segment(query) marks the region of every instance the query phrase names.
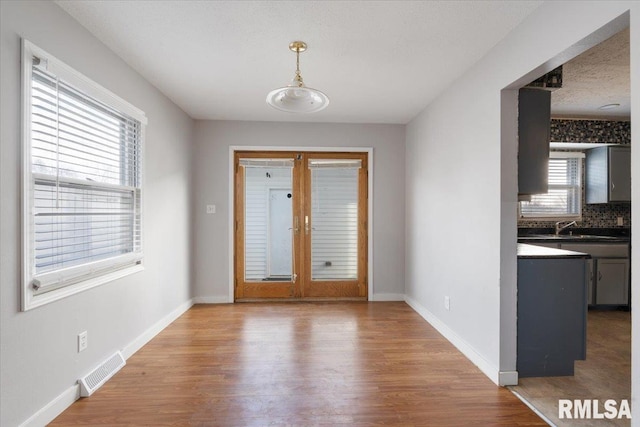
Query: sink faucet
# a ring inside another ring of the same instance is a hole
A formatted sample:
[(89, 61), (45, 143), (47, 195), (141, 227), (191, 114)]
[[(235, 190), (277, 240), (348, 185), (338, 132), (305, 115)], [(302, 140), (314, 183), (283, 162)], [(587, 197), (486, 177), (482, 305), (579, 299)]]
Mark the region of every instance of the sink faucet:
[(563, 225), (563, 222), (566, 222), (564, 221), (560, 221), (555, 223), (555, 235), (559, 235), (561, 231), (573, 225), (577, 225), (576, 221), (572, 221), (568, 223)]

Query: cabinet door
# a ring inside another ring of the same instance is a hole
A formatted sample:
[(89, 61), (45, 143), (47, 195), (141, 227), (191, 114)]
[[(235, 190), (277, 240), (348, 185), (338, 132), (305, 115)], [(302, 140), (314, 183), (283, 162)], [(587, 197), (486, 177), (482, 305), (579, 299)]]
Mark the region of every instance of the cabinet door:
[(628, 305), (628, 291), (629, 279), (628, 275), (629, 269), (629, 263), (627, 259), (597, 259), (596, 262), (596, 303), (600, 305)]
[(631, 197), (630, 154), (631, 154), (630, 149), (623, 147), (610, 147), (609, 150), (609, 192), (609, 201), (630, 201)]
[(519, 90), (518, 133), (518, 177), (519, 187), (518, 194), (523, 195), (540, 194), (548, 192), (548, 167), (550, 132), (550, 113), (551, 93), (545, 90), (524, 88)]

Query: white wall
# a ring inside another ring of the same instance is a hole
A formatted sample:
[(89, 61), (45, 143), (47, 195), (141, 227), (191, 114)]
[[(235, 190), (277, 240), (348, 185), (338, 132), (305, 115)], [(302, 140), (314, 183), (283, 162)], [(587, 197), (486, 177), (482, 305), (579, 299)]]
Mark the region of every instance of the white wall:
[[(516, 338), (515, 321), (516, 271), (517, 143), (515, 137), (515, 95), (511, 89), (530, 81), (585, 50), (625, 26), (628, 16), (592, 36), (589, 36), (631, 8), (636, 15), (640, 13), (640, 4), (632, 2), (545, 2), (488, 54), (407, 125), (406, 148), (406, 293), (408, 302), (429, 319), (496, 382), (508, 382), (514, 378)], [(638, 105), (639, 59), (637, 53), (632, 56), (632, 88), (634, 105)], [(633, 16), (631, 50), (640, 50), (638, 16)], [(634, 214), (637, 219), (640, 202), (640, 185), (633, 186)], [(633, 288), (639, 290), (640, 272), (637, 256), (634, 261)], [(634, 150), (634, 171), (640, 170), (639, 150)], [(636, 338), (634, 357), (635, 372), (640, 369)], [(443, 302), (445, 296), (450, 296), (451, 309), (447, 312)], [(639, 394), (639, 375), (634, 378), (635, 395)], [(635, 132), (633, 145), (640, 147), (639, 135)], [(640, 328), (634, 328), (634, 335), (638, 337)], [(640, 303), (636, 291), (633, 302)], [(638, 109), (634, 109), (634, 118), (638, 118)], [(639, 243), (635, 232), (634, 242)]]
[(640, 245), (640, 134), (637, 130), (640, 118), (640, 4), (635, 4), (631, 12), (631, 49), (630, 53), (631, 69), (631, 88), (632, 92), (631, 107), (632, 123), (637, 131), (632, 132), (632, 229), (632, 248), (636, 248), (632, 254), (632, 300), (631, 304), (634, 309), (632, 313), (632, 412), (635, 416), (631, 423), (635, 427), (640, 426), (640, 314), (638, 308), (640, 304), (640, 257), (638, 249)]
[[(61, 395), (73, 397), (75, 381), (118, 349), (131, 349), (134, 340), (166, 316), (187, 306), (190, 300), (191, 207), (190, 173), (193, 121), (51, 1), (31, 1), (13, 2), (1, 1), (0, 5), (1, 25), (1, 77), (0, 216), (0, 312), (1, 334), (0, 426), (17, 426)], [(149, 121), (146, 140), (145, 211), (145, 271), (27, 312), (20, 312), (21, 219), (20, 212), (21, 141), (20, 92), (20, 37), (25, 37), (84, 74), (146, 112)], [(83, 330), (88, 331), (88, 349), (79, 355), (76, 351), (76, 335)]]
[[(374, 147), (373, 218), (373, 245), (374, 298), (402, 298), (404, 291), (404, 126), (398, 125), (366, 125), (214, 121), (197, 121), (195, 135), (195, 226), (198, 232), (195, 238), (195, 294), (203, 301), (228, 301), (229, 295), (229, 146), (324, 147)], [(206, 215), (205, 204), (217, 204), (217, 214)]]

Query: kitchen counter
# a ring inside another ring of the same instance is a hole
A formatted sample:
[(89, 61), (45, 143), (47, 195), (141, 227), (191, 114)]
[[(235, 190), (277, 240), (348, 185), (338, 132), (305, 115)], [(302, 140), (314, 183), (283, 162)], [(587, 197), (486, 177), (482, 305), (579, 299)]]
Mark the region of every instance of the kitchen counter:
[(605, 236), (585, 234), (572, 234), (574, 235), (564, 234), (557, 235), (553, 234), (543, 234), (537, 235), (524, 235), (518, 237), (518, 242), (525, 243), (531, 243), (535, 244), (536, 242), (555, 243), (629, 243), (631, 239), (627, 236)]
[(604, 228), (588, 228), (572, 227), (564, 230), (562, 230), (557, 236), (553, 228), (518, 228), (518, 242), (535, 244), (540, 242), (551, 243), (630, 243), (630, 227)]
[(541, 246), (537, 246), (534, 244), (529, 244), (519, 243), (517, 246), (517, 257), (520, 258), (585, 258), (587, 259), (592, 257), (589, 254), (585, 253), (567, 250), (551, 248)]

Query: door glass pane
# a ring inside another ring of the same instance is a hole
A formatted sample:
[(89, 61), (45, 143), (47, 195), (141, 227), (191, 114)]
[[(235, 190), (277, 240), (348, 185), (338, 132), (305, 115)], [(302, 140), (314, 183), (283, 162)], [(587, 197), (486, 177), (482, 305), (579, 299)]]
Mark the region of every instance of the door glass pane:
[(356, 280), (358, 271), (358, 179), (360, 162), (351, 160), (316, 160), (310, 159), (309, 164), (311, 171), (311, 203), (312, 207), (311, 218), (311, 246), (312, 280)]
[(292, 221), (292, 178), (293, 160), (283, 159), (241, 159), (240, 164), (244, 169), (245, 181), (245, 281), (290, 281), (292, 272), (292, 243), (293, 238)]

